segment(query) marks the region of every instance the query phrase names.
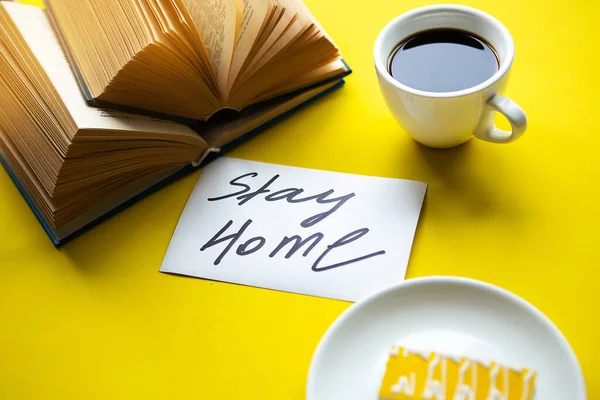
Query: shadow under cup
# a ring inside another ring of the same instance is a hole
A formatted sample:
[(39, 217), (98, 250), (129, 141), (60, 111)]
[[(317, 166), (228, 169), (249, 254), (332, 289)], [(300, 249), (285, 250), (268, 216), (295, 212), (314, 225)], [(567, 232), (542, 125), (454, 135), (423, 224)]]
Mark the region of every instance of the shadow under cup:
[[(497, 94), (503, 94), (514, 55), (514, 43), (508, 30), (495, 18), (479, 10), (464, 6), (450, 5), (435, 5), (415, 9), (399, 16), (386, 25), (377, 38), (374, 50), (374, 60), (381, 90), (389, 109), (401, 126), (417, 141), (430, 147), (443, 148), (453, 147), (471, 139), (478, 129), (492, 125), (495, 110), (488, 105), (488, 100)], [(388, 61), (390, 56), (400, 43), (409, 37), (424, 31), (441, 28), (448, 28), (461, 30), (472, 33), (486, 41), (495, 50), (499, 63), (499, 70), (487, 80), (475, 86), (463, 90), (450, 92), (429, 92), (416, 89), (403, 84), (392, 77), (388, 70)]]

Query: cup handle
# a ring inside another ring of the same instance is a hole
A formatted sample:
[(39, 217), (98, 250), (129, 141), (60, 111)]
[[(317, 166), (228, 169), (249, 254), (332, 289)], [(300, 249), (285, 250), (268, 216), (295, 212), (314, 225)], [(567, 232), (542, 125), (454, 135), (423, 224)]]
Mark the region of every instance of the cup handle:
[(489, 118), (484, 118), (482, 122), (475, 132), (475, 136), (479, 139), (495, 143), (509, 143), (519, 138), (525, 132), (527, 125), (527, 118), (522, 108), (513, 101), (508, 98), (501, 95), (494, 95), (487, 101), (487, 106), (493, 111), (497, 111), (504, 115), (512, 127), (512, 131), (508, 131), (502, 130), (496, 127), (493, 122), (493, 112)]

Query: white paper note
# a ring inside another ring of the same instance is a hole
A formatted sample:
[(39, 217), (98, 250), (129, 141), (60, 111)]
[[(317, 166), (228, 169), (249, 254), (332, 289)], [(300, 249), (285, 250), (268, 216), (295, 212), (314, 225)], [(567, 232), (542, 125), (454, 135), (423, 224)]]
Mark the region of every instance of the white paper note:
[(426, 188), (422, 182), (347, 174), (276, 165), (223, 157), (206, 166), (199, 178), (179, 221), (162, 264), (161, 271), (247, 285), (350, 301), (355, 301), (371, 293), (404, 279), (414, 236)]

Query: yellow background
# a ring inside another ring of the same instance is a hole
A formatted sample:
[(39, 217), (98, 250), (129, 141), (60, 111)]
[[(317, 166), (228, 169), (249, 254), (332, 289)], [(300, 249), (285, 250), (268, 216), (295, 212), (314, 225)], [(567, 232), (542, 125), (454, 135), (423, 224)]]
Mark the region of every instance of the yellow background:
[[(360, 174), (421, 180), (429, 185), (408, 271), (408, 278), (439, 274), (471, 277), (499, 285), (525, 298), (551, 318), (571, 343), (584, 371), (590, 399), (600, 399), (600, 370), (595, 366), (600, 352), (600, 319), (597, 307), (600, 303), (600, 194), (599, 67), (600, 7), (596, 1), (573, 0), (469, 1), (465, 4), (485, 10), (500, 19), (513, 34), (517, 51), (508, 92), (526, 111), (531, 125), (523, 138), (511, 145), (496, 145), (474, 140), (461, 147), (443, 152), (417, 146), (394, 122), (379, 93), (372, 60), (372, 47), (379, 30), (392, 18), (405, 11), (431, 2), (414, 0), (306, 0), (309, 7), (338, 44), (354, 72), (343, 89), (315, 103), (233, 151), (231, 156), (259, 161)], [(350, 303), (162, 274), (158, 271), (173, 230), (200, 171), (154, 194), (56, 251), (4, 170), (0, 168), (0, 399), (192, 398), (199, 399), (303, 399), (310, 358), (324, 332)]]

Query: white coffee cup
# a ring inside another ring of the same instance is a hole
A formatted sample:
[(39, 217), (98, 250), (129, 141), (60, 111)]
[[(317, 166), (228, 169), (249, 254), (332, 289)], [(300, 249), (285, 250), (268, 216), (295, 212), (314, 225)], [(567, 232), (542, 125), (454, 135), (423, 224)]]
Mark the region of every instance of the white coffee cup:
[[(527, 122), (525, 113), (516, 103), (502, 95), (506, 86), (515, 51), (512, 37), (504, 25), (489, 14), (470, 7), (455, 5), (434, 5), (414, 9), (397, 17), (386, 25), (380, 33), (374, 45), (374, 60), (381, 91), (389, 109), (400, 124), (417, 142), (430, 147), (441, 148), (453, 147), (466, 142), (474, 136), (483, 140), (496, 143), (507, 143), (515, 140), (522, 135), (526, 128)], [(499, 59), (499, 69), (492, 77), (480, 84), (463, 90), (450, 92), (430, 92), (414, 89), (395, 80), (388, 71), (388, 60), (393, 50), (405, 39), (419, 32), (439, 28), (454, 28), (470, 32), (482, 38), (494, 48)], [(507, 132), (496, 127), (493, 120), (496, 111), (502, 113), (510, 123), (512, 130)]]

